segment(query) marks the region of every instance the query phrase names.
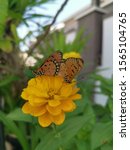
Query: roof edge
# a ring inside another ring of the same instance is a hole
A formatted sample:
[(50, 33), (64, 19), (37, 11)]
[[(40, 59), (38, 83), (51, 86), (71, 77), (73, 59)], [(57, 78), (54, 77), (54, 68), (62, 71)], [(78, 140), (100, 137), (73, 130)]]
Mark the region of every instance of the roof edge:
[(106, 14), (107, 12), (107, 11), (101, 8), (96, 6), (93, 6), (91, 7), (87, 10), (81, 14), (80, 14), (74, 18), (76, 19), (74, 20), (77, 20), (85, 16), (90, 14), (95, 11)]
[(108, 0), (110, 1), (105, 2), (100, 5), (101, 8), (103, 8), (111, 4), (112, 2), (113, 4), (113, 0)]

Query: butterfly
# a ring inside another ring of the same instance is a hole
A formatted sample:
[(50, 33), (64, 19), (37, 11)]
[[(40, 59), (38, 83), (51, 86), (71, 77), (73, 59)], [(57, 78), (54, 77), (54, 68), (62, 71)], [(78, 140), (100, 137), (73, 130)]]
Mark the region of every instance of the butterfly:
[(32, 72), (37, 76), (40, 75), (48, 75), (52, 76), (56, 75), (59, 71), (61, 62), (62, 62), (63, 55), (62, 52), (58, 51), (57, 51), (54, 53), (45, 60), (44, 63), (36, 70)]
[(79, 58), (69, 57), (71, 58), (63, 59), (63, 55), (62, 52), (58, 51), (57, 51), (54, 53), (45, 60), (44, 63), (36, 70), (32, 72), (37, 76), (41, 75), (60, 76), (64, 78), (65, 82), (70, 83), (78, 73), (79, 73), (83, 66), (83, 59)]

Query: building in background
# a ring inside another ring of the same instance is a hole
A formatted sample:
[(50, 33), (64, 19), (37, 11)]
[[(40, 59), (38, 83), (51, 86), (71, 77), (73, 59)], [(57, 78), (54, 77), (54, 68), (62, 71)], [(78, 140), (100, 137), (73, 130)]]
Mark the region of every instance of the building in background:
[[(83, 53), (83, 58), (86, 62), (88, 64), (86, 70), (86, 72), (91, 72), (97, 68), (102, 69), (106, 68), (106, 70), (100, 72), (100, 74), (104, 76), (109, 78), (112, 77), (113, 67), (113, 57), (112, 59), (113, 51), (113, 1), (111, 0), (92, 0), (92, 2), (90, 6), (85, 7), (80, 11), (70, 17), (64, 21), (65, 26), (64, 27), (64, 31), (66, 35), (66, 40), (67, 42), (71, 42), (73, 41), (75, 37), (77, 32), (82, 28), (84, 29), (84, 36), (89, 35), (90, 35), (90, 39), (88, 43), (86, 43), (84, 52)], [(95, 94), (95, 101), (103, 105), (105, 104), (106, 100), (105, 96), (100, 96), (102, 95)], [(96, 84), (101, 84), (97, 82)]]

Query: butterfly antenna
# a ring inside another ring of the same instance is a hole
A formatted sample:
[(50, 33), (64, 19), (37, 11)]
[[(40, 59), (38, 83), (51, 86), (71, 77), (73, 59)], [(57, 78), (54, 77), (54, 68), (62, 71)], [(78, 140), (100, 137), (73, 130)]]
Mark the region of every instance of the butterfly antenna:
[(88, 77), (88, 76), (96, 72), (94, 71), (90, 71), (88, 72), (89, 71), (82, 73), (80, 77), (79, 75), (79, 79), (78, 77), (77, 82), (78, 83), (83, 80), (83, 81), (89, 78)]
[(77, 84), (78, 83), (81, 81), (83, 81), (87, 79), (87, 76), (81, 76), (83, 77), (79, 77), (77, 80)]

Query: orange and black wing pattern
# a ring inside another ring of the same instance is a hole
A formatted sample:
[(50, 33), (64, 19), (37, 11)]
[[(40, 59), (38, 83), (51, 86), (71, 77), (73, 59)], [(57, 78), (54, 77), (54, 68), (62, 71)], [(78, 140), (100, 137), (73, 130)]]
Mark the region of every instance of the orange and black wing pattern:
[(82, 68), (83, 66), (83, 60), (80, 58), (69, 58), (65, 60), (63, 60), (65, 61), (61, 63), (59, 73), (58, 71), (58, 75), (64, 77), (64, 80), (69, 83), (70, 83), (79, 72)]
[(59, 71), (61, 60), (62, 62), (62, 56), (63, 58), (62, 53), (63, 52), (57, 51), (54, 53), (45, 60), (45, 62), (36, 70), (32, 72), (37, 76), (42, 75), (48, 75), (52, 76), (56, 75)]

